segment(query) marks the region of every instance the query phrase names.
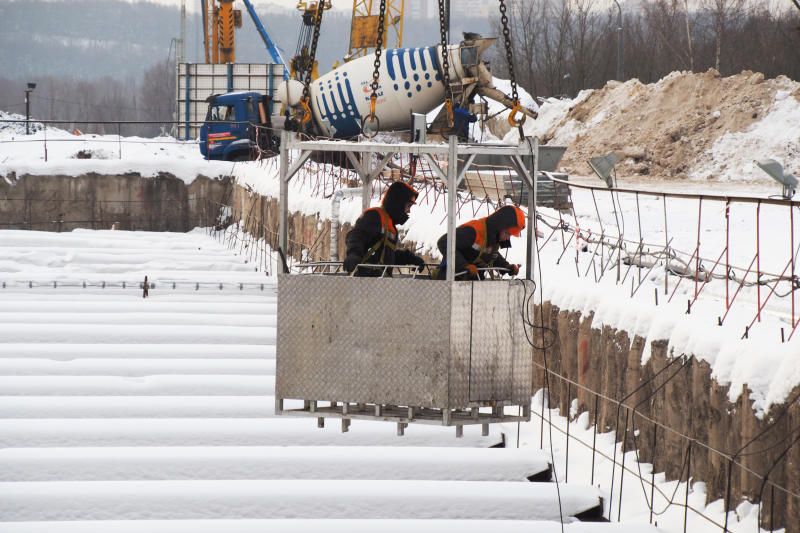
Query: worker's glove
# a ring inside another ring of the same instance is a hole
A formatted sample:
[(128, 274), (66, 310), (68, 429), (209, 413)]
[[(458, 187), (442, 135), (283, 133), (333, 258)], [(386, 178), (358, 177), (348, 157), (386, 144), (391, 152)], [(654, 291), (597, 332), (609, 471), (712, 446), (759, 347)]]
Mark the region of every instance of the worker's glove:
[(346, 272), (353, 272), (357, 266), (360, 262), (360, 258), (354, 255), (348, 255), (343, 262), (343, 266)]
[(508, 268), (509, 274), (512, 276), (517, 276), (519, 273), (520, 269), (520, 265), (516, 264), (510, 264)]
[(424, 259), (418, 256), (414, 256), (410, 264), (415, 265), (416, 265), (418, 273), (423, 271), (425, 266), (425, 262)]
[(465, 264), (465, 269), (469, 278), (472, 279), (478, 279), (479, 277), (478, 269), (477, 269), (476, 265), (472, 264)]

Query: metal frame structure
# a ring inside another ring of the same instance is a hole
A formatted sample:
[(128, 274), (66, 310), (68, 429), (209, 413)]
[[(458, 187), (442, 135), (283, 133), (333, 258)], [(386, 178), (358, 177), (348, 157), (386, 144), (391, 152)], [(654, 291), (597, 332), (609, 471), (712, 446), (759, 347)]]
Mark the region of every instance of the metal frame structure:
[[(317, 140), (313, 141), (301, 141), (292, 133), (283, 130), (281, 135), (280, 158), (280, 189), (279, 246), (286, 251), (288, 243), (288, 184), (314, 152), (343, 152), (362, 180), (362, 209), (368, 209), (371, 198), (371, 183), (382, 171), (395, 154), (412, 154), (424, 159), (447, 186), (447, 228), (448, 242), (454, 242), (456, 226), (457, 191), (478, 155), (494, 155), (507, 157), (511, 165), (522, 179), (534, 199), (532, 206), (536, 206), (538, 187), (537, 181), (532, 178), (539, 174), (539, 162), (543, 151), (551, 147), (540, 147), (538, 138), (530, 138), (518, 145), (458, 144), (456, 136), (451, 136), (447, 144), (360, 142)], [(527, 279), (531, 279), (536, 266), (536, 232), (529, 231), (526, 251)], [(449, 248), (447, 260), (448, 269), (446, 279), (452, 282), (455, 278), (455, 248)], [(533, 207), (528, 210), (527, 228), (534, 228), (537, 209)], [(291, 150), (299, 150), (299, 155), (290, 165), (289, 154)], [(446, 156), (446, 169), (442, 167), (434, 156)], [(372, 166), (372, 154), (379, 157), (377, 166)], [(466, 160), (462, 164), (458, 156), (465, 156)], [(564, 149), (553, 147), (561, 154)]]
[[(353, 0), (351, 27), (349, 46), (347, 56), (348, 60), (367, 55), (376, 45), (377, 22), (378, 16), (372, 14), (373, 6), (373, 0)], [(402, 48), (402, 42), (404, 18), (404, 0), (387, 0), (386, 5), (386, 23), (383, 36), (384, 48), (387, 44), (390, 30), (394, 33), (395, 43), (394, 48)]]
[[(530, 420), (531, 348), (525, 339), (520, 313), (527, 304), (525, 281), (486, 281), (478, 283), (455, 280), (455, 246), (448, 249), (446, 281), (416, 280), (409, 278), (358, 278), (312, 274), (279, 276), (279, 306), (278, 331), (279, 356), (276, 376), (275, 413), (316, 417), (321, 428), (326, 417), (341, 418), (342, 431), (348, 431), (352, 418), (396, 422), (398, 436), (412, 422), (456, 427), (456, 436), (463, 435), (463, 425), (481, 425), (485, 435), (490, 423)], [(493, 155), (505, 157), (524, 182), (534, 200), (528, 210), (527, 279), (533, 280), (537, 269), (536, 212), (537, 182), (531, 178), (538, 174), (540, 154), (538, 139), (526, 139), (519, 145), (458, 144), (456, 136), (440, 144), (361, 142), (320, 140), (302, 141), (293, 133), (283, 131), (280, 144), (279, 247), (286, 251), (289, 241), (289, 183), (315, 152), (342, 152), (362, 181), (362, 207), (368, 209), (372, 195), (371, 184), (396, 154), (411, 154), (426, 160), (447, 189), (447, 233), (449, 242), (455, 241), (459, 185), (479, 155)], [(422, 312), (426, 319), (392, 326), (381, 305), (404, 317)], [(286, 409), (283, 402), (288, 399), (303, 400), (303, 408)], [(519, 415), (506, 415), (504, 407), (519, 405)], [(327, 263), (322, 272), (331, 272)]]

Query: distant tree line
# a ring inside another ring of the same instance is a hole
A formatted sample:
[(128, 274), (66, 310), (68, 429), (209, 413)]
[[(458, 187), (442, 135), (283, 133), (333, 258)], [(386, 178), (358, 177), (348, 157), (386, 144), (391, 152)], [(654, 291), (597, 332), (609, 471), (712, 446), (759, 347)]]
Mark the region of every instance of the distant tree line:
[[(86, 132), (117, 133), (117, 127), (95, 124), (100, 121), (160, 121), (153, 125), (124, 125), (121, 134), (149, 136), (171, 131), (176, 102), (174, 60), (155, 60), (152, 50), (141, 56), (129, 53), (145, 46), (118, 38), (115, 45), (106, 45), (110, 33), (98, 21), (123, 15), (139, 20), (172, 18), (178, 10), (145, 3), (122, 6), (99, 0), (75, 0), (95, 14), (93, 24), (79, 18), (86, 27), (54, 26), (48, 29), (69, 44), (82, 35), (95, 35), (88, 56), (80, 45), (50, 46), (47, 62), (20, 39), (4, 41), (7, 58), (23, 55), (30, 61), (11, 61), (0, 78), (0, 109), (24, 115), (25, 82), (37, 82), (31, 101), (32, 118), (65, 120), (62, 127)], [(723, 76), (750, 69), (772, 77), (783, 74), (800, 81), (800, 0), (622, 0), (623, 79), (636, 78), (648, 84), (675, 70), (703, 71), (715, 67)], [(617, 76), (618, 11), (612, 0), (507, 0), (509, 21), (517, 82), (536, 96), (574, 95), (582, 89), (600, 87)], [(454, 9), (451, 25), (451, 39), (457, 42), (463, 29), (500, 37), (492, 50), (492, 64), (495, 76), (508, 76), (499, 17), (492, 20), (476, 19)], [(36, 21), (43, 17), (44, 9), (62, 9), (65, 20), (74, 14), (73, 6), (35, 1), (24, 4), (0, 0), (0, 14), (14, 16), (16, 34), (37, 31)], [(346, 51), (350, 16), (333, 12), (323, 23), (321, 68), (326, 69)], [(291, 55), (299, 18), (294, 12), (260, 13), (263, 21), (285, 45), (284, 55)], [(404, 46), (425, 46), (439, 43), (438, 20), (414, 20), (405, 25)], [(240, 61), (266, 62), (266, 53), (248, 20), (237, 37)], [(144, 25), (144, 36), (167, 38), (169, 30)], [(115, 68), (94, 61), (102, 51), (119, 66)], [(127, 48), (121, 54), (117, 47), (124, 41)], [(155, 57), (173, 56), (166, 49)], [(26, 70), (13, 70), (24, 63)], [(95, 26), (104, 30), (93, 34)]]
[[(31, 94), (30, 109), (31, 117), (40, 120), (60, 120), (53, 126), (71, 131), (77, 129), (85, 133), (135, 135), (149, 137), (171, 133), (176, 103), (175, 83), (176, 77), (174, 61), (165, 60), (147, 69), (141, 78), (120, 79), (108, 76), (91, 79), (82, 79), (63, 76), (49, 76), (37, 78), (37, 85)], [(25, 94), (26, 82), (0, 77), (0, 94), (3, 100), (0, 109), (21, 115), (25, 114)], [(99, 123), (108, 121), (155, 121), (155, 124), (141, 124), (105, 125)]]
[[(135, 3), (104, 0), (72, 0), (61, 2), (41, 0), (12, 1), (0, 0), (0, 19), (4, 24), (0, 39), (0, 110), (25, 114), (24, 95), (27, 81), (38, 83), (31, 97), (31, 115), (37, 119), (64, 120), (63, 128), (90, 132), (116, 132), (117, 127), (84, 123), (88, 121), (111, 121), (158, 120), (164, 124), (145, 126), (123, 125), (122, 135), (157, 135), (163, 130), (170, 131), (169, 121), (174, 120), (175, 100), (175, 64), (165, 59), (175, 57), (175, 46), (169, 42), (179, 35), (179, 9), (146, 2)], [(320, 69), (326, 71), (347, 52), (351, 21), (350, 12), (330, 11), (324, 18), (318, 53)], [(288, 61), (295, 51), (301, 18), (296, 10), (270, 8), (268, 1), (255, 2), (262, 21)], [(242, 62), (270, 62), (262, 41), (246, 14), (242, 28), (237, 31), (237, 61)], [(439, 43), (438, 20), (409, 20), (404, 29), (404, 46), (425, 46)], [(451, 24), (453, 40), (459, 39), (463, 30), (491, 33), (491, 21), (454, 10)], [(202, 61), (202, 33), (199, 28), (199, 14), (190, 12), (187, 22), (186, 61)]]
[[(800, 11), (795, 0), (646, 0), (635, 5), (631, 2), (620, 1), (623, 17), (622, 28), (619, 32), (617, 5), (605, 0), (515, 0), (508, 9), (517, 81), (532, 93), (541, 96), (566, 95), (573, 96), (582, 89), (602, 87), (609, 80), (617, 79), (617, 45), (621, 33), (623, 41), (623, 79), (637, 78), (642, 82), (651, 83), (676, 70), (700, 72), (714, 67), (724, 77), (748, 70), (761, 72), (768, 77), (783, 75), (800, 81)], [(495, 74), (502, 76), (508, 73), (504, 52), (496, 46)], [(495, 20), (495, 32), (500, 35), (500, 21)]]

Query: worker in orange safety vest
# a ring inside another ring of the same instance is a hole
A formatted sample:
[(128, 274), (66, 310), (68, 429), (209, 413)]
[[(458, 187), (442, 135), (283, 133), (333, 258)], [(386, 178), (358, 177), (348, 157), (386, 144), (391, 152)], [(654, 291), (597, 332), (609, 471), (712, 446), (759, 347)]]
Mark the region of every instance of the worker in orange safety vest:
[[(503, 269), (513, 276), (518, 275), (520, 264), (510, 264), (499, 252), (501, 248), (511, 248), (510, 236), (519, 237), (521, 232), (525, 227), (525, 214), (519, 207), (508, 205), (502, 207), (489, 216), (467, 222), (456, 229), (455, 271), (457, 280), (475, 280), (484, 279), (486, 271), (481, 269)], [(446, 280), (447, 233), (438, 240), (438, 248), (444, 258), (436, 274), (436, 279)]]

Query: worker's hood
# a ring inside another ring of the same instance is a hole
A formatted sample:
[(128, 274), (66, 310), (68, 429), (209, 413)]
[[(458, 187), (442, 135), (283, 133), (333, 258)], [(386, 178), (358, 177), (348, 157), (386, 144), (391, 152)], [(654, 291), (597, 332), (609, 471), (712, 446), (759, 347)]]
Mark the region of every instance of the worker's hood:
[(486, 219), (487, 235), (487, 244), (491, 245), (499, 243), (503, 247), (510, 247), (510, 241), (499, 241), (499, 232), (504, 229), (508, 230), (512, 235), (516, 236), (520, 235), (521, 230), (525, 228), (525, 219), (523, 211), (515, 206), (508, 205), (500, 208)]
[(419, 193), (409, 185), (403, 182), (395, 181), (387, 190), (383, 198), (382, 205), (391, 218), (395, 225), (401, 225), (405, 223), (409, 217), (405, 212), (405, 207), (408, 202), (415, 203)]

